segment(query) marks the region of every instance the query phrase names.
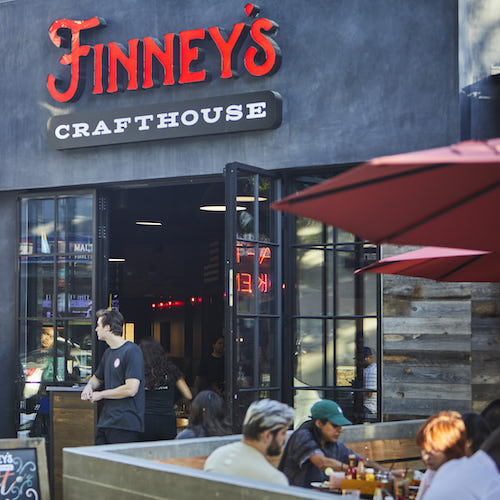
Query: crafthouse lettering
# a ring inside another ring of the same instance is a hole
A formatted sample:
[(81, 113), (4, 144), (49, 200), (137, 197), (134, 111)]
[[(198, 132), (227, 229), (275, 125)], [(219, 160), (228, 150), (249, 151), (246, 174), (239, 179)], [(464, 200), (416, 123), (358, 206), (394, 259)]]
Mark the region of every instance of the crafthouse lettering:
[[(84, 66), (87, 61), (93, 70), (92, 94), (114, 93), (119, 91), (145, 89), (156, 87), (207, 81), (211, 76), (207, 69), (193, 70), (193, 65), (203, 60), (201, 49), (196, 45), (203, 41), (220, 55), (220, 69), (218, 77), (224, 79), (236, 77), (241, 48), (248, 39), (250, 44), (241, 58), (245, 69), (251, 76), (260, 77), (273, 74), (279, 69), (281, 62), (280, 48), (273, 38), (278, 30), (278, 25), (268, 18), (257, 18), (249, 24), (241, 22), (235, 24), (229, 34), (217, 26), (165, 34), (161, 40), (150, 37), (129, 40), (127, 48), (118, 43), (87, 45), (81, 43), (81, 36), (83, 32), (106, 27), (105, 19), (97, 17), (85, 20), (60, 19), (53, 22), (49, 29), (49, 38), (56, 47), (70, 50), (58, 61), (69, 69), (69, 82), (48, 74), (47, 87), (50, 94), (56, 101), (63, 102), (77, 101), (85, 88)], [(246, 6), (245, 11), (249, 17), (255, 17)]]

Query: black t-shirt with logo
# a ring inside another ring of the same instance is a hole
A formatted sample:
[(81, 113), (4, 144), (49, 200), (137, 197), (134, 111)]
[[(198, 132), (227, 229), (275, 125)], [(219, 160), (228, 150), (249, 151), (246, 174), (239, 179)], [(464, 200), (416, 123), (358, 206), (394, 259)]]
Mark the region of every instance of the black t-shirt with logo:
[(121, 346), (115, 349), (108, 348), (105, 352), (95, 374), (98, 379), (103, 381), (104, 389), (113, 389), (125, 384), (126, 379), (134, 378), (140, 380), (140, 387), (135, 396), (122, 399), (103, 399), (103, 408), (99, 417), (98, 427), (107, 428), (114, 428), (142, 432), (144, 431), (145, 396), (144, 391), (144, 362), (142, 352), (136, 344), (128, 341)]

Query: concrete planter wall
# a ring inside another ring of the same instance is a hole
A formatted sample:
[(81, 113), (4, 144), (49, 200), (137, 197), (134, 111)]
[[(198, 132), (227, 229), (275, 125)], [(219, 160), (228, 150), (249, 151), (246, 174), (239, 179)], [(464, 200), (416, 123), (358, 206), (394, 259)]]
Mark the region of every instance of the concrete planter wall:
[[(205, 456), (220, 446), (242, 439), (240, 435), (176, 441), (163, 441), (148, 443), (137, 443), (63, 449), (63, 488), (65, 500), (94, 499), (118, 500), (153, 499), (170, 499), (174, 500), (213, 499), (277, 500), (290, 499), (332, 498), (332, 494), (319, 492), (296, 487), (283, 487), (261, 482), (220, 475), (173, 465), (156, 462), (155, 460), (184, 457)], [(353, 426), (345, 428), (343, 438), (344, 442), (355, 442), (371, 440), (413, 438), (423, 421), (412, 421)]]

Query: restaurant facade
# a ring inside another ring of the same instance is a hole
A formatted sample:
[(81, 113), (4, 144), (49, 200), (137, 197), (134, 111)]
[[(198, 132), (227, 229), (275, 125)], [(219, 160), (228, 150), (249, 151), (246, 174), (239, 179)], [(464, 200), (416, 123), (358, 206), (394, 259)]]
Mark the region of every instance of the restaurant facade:
[[(95, 312), (102, 307), (118, 307), (125, 317), (125, 337), (138, 342), (147, 335), (156, 337), (193, 386), (201, 364), (221, 335), (225, 343), (225, 396), (231, 416), (236, 425), (249, 402), (260, 397), (274, 397), (295, 406), (298, 416), (306, 418), (311, 403), (324, 396), (338, 401), (354, 422), (423, 416), (441, 409), (469, 410), (494, 397), (496, 359), (489, 344), (498, 321), (495, 285), (441, 284), (417, 279), (353, 275), (353, 271), (397, 249), (379, 248), (341, 230), (271, 210), (271, 202), (328, 178), (372, 157), (450, 144), (469, 137), (486, 138), (495, 135), (496, 82), (490, 71), (495, 54), (480, 45), (481, 28), (495, 11), (488, 2), (479, 2), (483, 10), (455, 0), (407, 2), (392, 0), (311, 2), (264, 0), (257, 5), (236, 0), (139, 2), (57, 0), (48, 3), (0, 1), (0, 55), (5, 72), (0, 84), (3, 114), (0, 148), (1, 287), (0, 374), (4, 389), (0, 395), (0, 426), (3, 437), (43, 434), (44, 387), (79, 384), (90, 376), (105, 348), (95, 339)], [(362, 351), (370, 347), (378, 367), (376, 411), (368, 416), (364, 410)]]

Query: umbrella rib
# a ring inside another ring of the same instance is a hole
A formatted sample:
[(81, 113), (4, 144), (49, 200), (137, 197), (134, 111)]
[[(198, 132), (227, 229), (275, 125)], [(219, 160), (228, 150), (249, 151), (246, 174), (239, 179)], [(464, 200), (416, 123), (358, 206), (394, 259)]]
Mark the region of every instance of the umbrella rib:
[(447, 277), (459, 271), (484, 256), (485, 255), (478, 255), (472, 257), (465, 262), (457, 266), (453, 269), (436, 278), (437, 281), (441, 281), (446, 280)]
[(394, 239), (400, 237), (406, 233), (415, 229), (422, 225), (427, 223), (435, 218), (440, 217), (444, 214), (462, 205), (464, 205), (472, 200), (481, 196), (488, 192), (498, 188), (500, 186), (500, 182), (496, 182), (496, 183), (487, 187), (456, 202), (443, 209), (441, 209), (437, 212), (433, 214), (425, 216), (425, 218), (413, 223), (405, 228), (386, 236), (379, 238), (375, 241), (376, 243), (389, 242)]
[[(376, 264), (375, 268), (377, 269), (381, 269), (388, 266), (396, 264), (398, 262), (402, 262), (400, 261), (394, 261), (382, 262), (381, 261), (374, 263)], [(405, 265), (407, 266), (403, 269), (400, 270), (405, 272), (414, 268), (417, 268), (422, 265), (422, 264), (425, 259), (423, 259), (419, 261), (411, 264)], [(355, 273), (363, 271), (368, 268), (375, 264), (371, 264), (367, 266), (365, 266), (365, 267), (355, 271)], [(397, 272), (391, 272), (385, 274), (399, 274), (399, 272), (395, 271)]]
[(402, 172), (392, 174), (385, 177), (379, 177), (375, 179), (367, 180), (336, 188), (333, 188), (319, 192), (299, 196), (288, 200), (288, 203), (293, 204), (315, 199), (328, 195), (342, 192), (384, 182), (403, 177), (415, 174), (424, 173), (435, 169), (444, 167), (453, 164), (449, 163), (437, 163), (425, 167), (421, 167), (411, 170), (406, 170)]

